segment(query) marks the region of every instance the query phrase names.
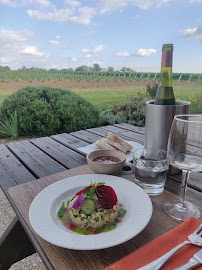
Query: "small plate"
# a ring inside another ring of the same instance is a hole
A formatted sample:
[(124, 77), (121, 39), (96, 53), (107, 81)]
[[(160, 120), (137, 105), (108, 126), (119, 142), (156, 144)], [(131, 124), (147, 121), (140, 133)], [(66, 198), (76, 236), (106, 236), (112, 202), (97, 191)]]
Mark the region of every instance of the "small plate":
[[(128, 161), (128, 162), (133, 160), (133, 156), (132, 152), (136, 150), (144, 147), (144, 146), (136, 142), (132, 141), (125, 141), (128, 143), (133, 146), (133, 148), (131, 152), (126, 153), (126, 161)], [(91, 152), (100, 149), (96, 146), (95, 142), (94, 144), (86, 145), (88, 146), (78, 148), (78, 150), (82, 151), (83, 153), (87, 154)]]
[[(152, 204), (148, 195), (138, 186), (132, 182), (122, 178), (114, 176), (98, 174), (91, 174), (89, 175), (82, 175), (70, 177), (59, 181), (45, 188), (36, 196), (31, 205), (29, 211), (29, 219), (33, 229), (40, 237), (49, 242), (60, 247), (78, 250), (91, 250), (102, 249), (118, 245), (129, 240), (139, 234), (143, 230), (150, 220), (152, 213)], [(127, 211), (127, 212), (121, 223), (118, 224), (116, 229), (108, 232), (92, 235), (81, 235), (71, 231), (64, 227), (57, 218), (57, 212), (64, 201), (65, 203), (79, 191), (92, 182), (104, 182), (115, 190), (119, 201)]]

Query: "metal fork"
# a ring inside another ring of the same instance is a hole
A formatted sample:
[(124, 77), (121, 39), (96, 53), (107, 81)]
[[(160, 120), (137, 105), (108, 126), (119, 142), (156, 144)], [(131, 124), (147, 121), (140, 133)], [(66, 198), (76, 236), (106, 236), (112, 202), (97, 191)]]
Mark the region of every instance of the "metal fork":
[(174, 248), (167, 253), (162, 256), (154, 261), (136, 270), (157, 270), (161, 268), (161, 267), (174, 253), (187, 244), (193, 244), (198, 246), (202, 246), (202, 223), (192, 234), (188, 236), (188, 240), (185, 241)]

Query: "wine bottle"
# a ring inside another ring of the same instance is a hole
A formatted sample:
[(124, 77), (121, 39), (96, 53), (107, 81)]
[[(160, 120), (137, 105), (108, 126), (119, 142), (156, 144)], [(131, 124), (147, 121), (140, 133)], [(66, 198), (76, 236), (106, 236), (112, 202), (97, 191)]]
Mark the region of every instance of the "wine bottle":
[(157, 105), (175, 105), (175, 98), (172, 85), (172, 66), (173, 48), (173, 44), (164, 44), (162, 48), (162, 55), (161, 68), (160, 81), (157, 91), (154, 103)]

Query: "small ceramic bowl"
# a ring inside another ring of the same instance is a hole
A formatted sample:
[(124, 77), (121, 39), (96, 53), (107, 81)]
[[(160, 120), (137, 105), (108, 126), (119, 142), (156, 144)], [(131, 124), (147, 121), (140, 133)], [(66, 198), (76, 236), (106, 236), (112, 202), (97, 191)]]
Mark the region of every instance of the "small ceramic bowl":
[[(133, 166), (130, 162), (126, 162), (126, 155), (123, 153), (119, 151), (113, 150), (104, 150), (100, 149), (92, 152), (88, 154), (87, 155), (86, 157), (88, 164), (93, 172), (98, 174), (102, 174), (117, 175), (121, 173), (124, 174), (128, 174), (132, 172), (133, 170)], [(100, 158), (103, 157), (113, 157), (116, 159), (118, 159), (117, 162), (112, 163), (108, 164), (100, 163), (96, 161), (94, 161), (92, 160), (96, 158)], [(127, 166), (131, 168), (131, 170), (129, 171), (123, 171), (122, 173), (122, 170), (124, 166)]]

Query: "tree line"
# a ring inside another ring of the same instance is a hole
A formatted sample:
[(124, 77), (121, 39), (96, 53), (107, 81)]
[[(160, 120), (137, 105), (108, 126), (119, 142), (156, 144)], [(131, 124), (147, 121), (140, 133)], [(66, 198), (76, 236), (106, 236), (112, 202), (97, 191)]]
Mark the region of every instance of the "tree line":
[[(47, 69), (34, 67), (28, 68), (24, 66), (23, 67), (18, 69), (19, 70), (11, 70), (9, 66), (0, 66), (0, 72), (3, 73), (8, 73), (17, 72), (27, 74), (25, 73), (40, 74), (56, 74), (60, 75), (64, 74), (77, 75), (82, 75), (107, 76), (130, 77), (136, 79), (149, 79), (158, 80), (160, 76), (160, 73), (150, 72), (137, 72), (130, 68), (124, 67), (123, 67), (119, 70), (115, 70), (113, 67), (109, 66), (109, 67), (105, 69), (101, 68), (99, 64), (95, 63), (92, 67), (89, 67), (85, 65), (80, 66), (74, 69), (73, 68), (63, 69), (57, 70), (59, 69)], [(173, 80), (179, 81), (202, 80), (202, 73), (173, 73)]]

